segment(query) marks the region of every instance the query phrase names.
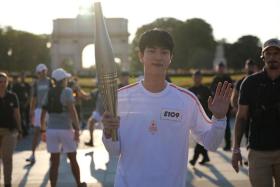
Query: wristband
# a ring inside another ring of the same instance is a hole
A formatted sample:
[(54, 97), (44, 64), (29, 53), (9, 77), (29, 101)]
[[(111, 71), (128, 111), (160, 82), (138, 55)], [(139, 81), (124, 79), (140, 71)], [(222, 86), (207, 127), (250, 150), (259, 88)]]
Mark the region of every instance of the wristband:
[(241, 153), (241, 152), (240, 148), (235, 148), (232, 150), (233, 154), (237, 154)]
[(43, 130), (41, 128), (40, 132), (42, 133), (45, 133), (46, 131), (47, 130)]

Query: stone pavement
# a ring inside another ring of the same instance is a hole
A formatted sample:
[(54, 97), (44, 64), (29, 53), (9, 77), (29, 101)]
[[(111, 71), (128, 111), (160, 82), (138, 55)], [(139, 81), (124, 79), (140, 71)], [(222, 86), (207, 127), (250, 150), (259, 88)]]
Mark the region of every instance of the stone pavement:
[[(202, 166), (198, 164), (194, 167), (188, 165), (187, 180), (187, 187), (215, 187), (219, 186), (224, 187), (232, 187), (236, 186), (249, 187), (248, 174), (248, 168), (244, 166), (238, 174), (235, 173), (230, 164), (231, 160), (231, 153), (223, 151), (220, 147), (216, 153), (209, 153), (211, 162), (205, 166)], [(101, 141), (101, 130), (95, 130), (95, 147), (91, 148), (83, 146), (84, 141), (88, 140), (88, 131), (86, 130), (81, 133), (81, 139), (77, 156), (81, 171), (81, 180), (87, 182), (89, 187), (112, 187), (113, 185), (115, 171), (117, 160), (117, 158), (109, 158), (109, 157)], [(25, 187), (23, 186), (32, 187), (45, 187), (50, 186), (48, 178), (49, 156), (45, 149), (45, 144), (41, 143), (36, 154), (36, 164), (30, 165), (24, 160), (30, 156), (31, 140), (32, 136), (28, 136), (22, 140), (18, 145), (14, 155), (13, 176), (13, 186)], [(74, 187), (75, 183), (66, 155), (61, 154), (58, 182), (58, 187)], [(192, 157), (193, 153), (193, 148), (191, 148), (189, 152), (189, 157)], [(243, 147), (242, 150), (243, 154), (245, 155), (246, 151)], [(1, 178), (1, 184), (3, 184), (3, 175)]]

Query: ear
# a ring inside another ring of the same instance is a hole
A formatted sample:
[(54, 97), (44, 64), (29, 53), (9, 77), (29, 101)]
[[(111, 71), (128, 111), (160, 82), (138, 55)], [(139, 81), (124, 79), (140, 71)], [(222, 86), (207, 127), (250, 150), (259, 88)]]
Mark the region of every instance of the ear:
[(143, 65), (143, 60), (144, 54), (140, 51), (139, 50), (138, 55), (139, 60)]
[(170, 60), (169, 64), (171, 64), (172, 60), (174, 55), (172, 54), (171, 53)]

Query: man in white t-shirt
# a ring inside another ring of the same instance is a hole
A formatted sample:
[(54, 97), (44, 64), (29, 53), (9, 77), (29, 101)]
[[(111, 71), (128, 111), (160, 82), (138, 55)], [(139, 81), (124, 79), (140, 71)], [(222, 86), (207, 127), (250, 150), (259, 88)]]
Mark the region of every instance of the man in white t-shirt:
[[(229, 83), (219, 83), (214, 98), (210, 97), (208, 101), (208, 106), (213, 114), (212, 121), (208, 118), (195, 95), (185, 89), (176, 86), (165, 81), (166, 73), (167, 69), (171, 62), (173, 55), (173, 40), (169, 33), (162, 30), (155, 29), (146, 32), (141, 36), (139, 44), (139, 57), (140, 61), (144, 66), (144, 80), (138, 82), (120, 89), (118, 93), (118, 113), (119, 117), (115, 118), (108, 111), (103, 114), (104, 133), (103, 141), (109, 153), (120, 156), (115, 179), (115, 187), (177, 187), (181, 187), (185, 186), (185, 175), (188, 155), (189, 131), (207, 150), (214, 151), (219, 146), (224, 136), (226, 118), (225, 116), (229, 106), (232, 89)], [(112, 135), (110, 130), (118, 128), (119, 140), (115, 142), (111, 140)]]
[(34, 83), (32, 86), (31, 94), (30, 109), (30, 118), (32, 121), (32, 125), (34, 128), (34, 133), (32, 141), (32, 152), (29, 158), (25, 160), (33, 164), (36, 161), (35, 156), (35, 152), (37, 147), (40, 140), (40, 122), (43, 100), (46, 98), (48, 91), (52, 85), (51, 79), (47, 76), (48, 70), (47, 66), (44, 64), (38, 64), (36, 67), (36, 73), (38, 78)]

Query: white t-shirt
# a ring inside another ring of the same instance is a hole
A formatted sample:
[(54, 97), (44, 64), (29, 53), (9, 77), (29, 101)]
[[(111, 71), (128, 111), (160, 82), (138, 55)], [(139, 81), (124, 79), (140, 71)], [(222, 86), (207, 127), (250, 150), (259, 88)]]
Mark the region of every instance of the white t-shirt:
[(109, 139), (103, 137), (103, 141), (107, 150), (110, 154), (121, 155), (118, 163), (115, 181), (115, 187), (181, 187), (185, 186), (185, 177), (187, 166), (189, 138), (189, 131), (193, 134), (197, 141), (203, 144), (209, 150), (215, 150), (219, 145), (224, 137), (225, 119), (221, 120), (209, 119), (205, 113), (198, 100), (194, 94), (187, 90), (166, 82), (167, 86), (164, 90), (158, 93), (151, 93), (144, 88), (141, 82), (139, 82), (120, 89), (118, 95), (118, 113), (120, 117), (119, 142), (113, 142)]

